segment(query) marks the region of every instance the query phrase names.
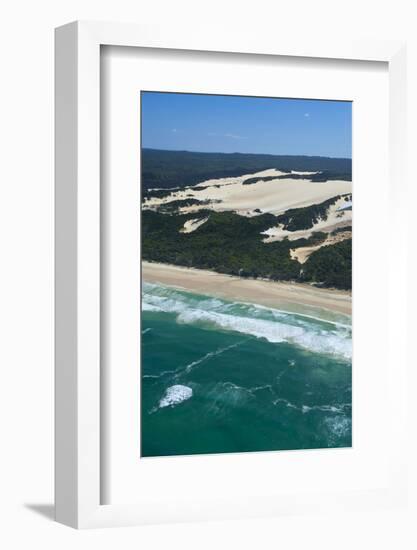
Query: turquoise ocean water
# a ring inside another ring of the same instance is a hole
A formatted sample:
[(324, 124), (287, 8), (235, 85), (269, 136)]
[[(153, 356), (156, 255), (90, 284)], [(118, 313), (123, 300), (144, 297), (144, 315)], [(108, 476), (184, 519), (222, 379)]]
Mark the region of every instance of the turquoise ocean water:
[(281, 311), (252, 304), (231, 302), (155, 284), (144, 283), (142, 299), (142, 381), (141, 440), (142, 456), (154, 456), (339, 447), (351, 447), (352, 435), (351, 355), (352, 351), (350, 317), (339, 316), (335, 321), (324, 321), (317, 317)]

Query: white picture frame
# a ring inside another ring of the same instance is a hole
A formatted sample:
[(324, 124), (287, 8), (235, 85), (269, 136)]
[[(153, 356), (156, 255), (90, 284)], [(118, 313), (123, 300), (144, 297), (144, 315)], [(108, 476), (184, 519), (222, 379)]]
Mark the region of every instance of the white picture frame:
[[(359, 493), (288, 495), (285, 503), (261, 497), (245, 506), (230, 508), (209, 502), (190, 513), (192, 502), (188, 510), (168, 503), (164, 510), (151, 501), (146, 509), (130, 504), (101, 504), (101, 417), (105, 414), (100, 399), (100, 170), (100, 47), (106, 45), (181, 50), (365, 61), (380, 61), (388, 63), (389, 77), (390, 190), (393, 213), (397, 216), (405, 187), (405, 46), (402, 42), (375, 41), (342, 41), (330, 44), (324, 40), (297, 39), (293, 42), (255, 33), (250, 36), (218, 31), (214, 37), (209, 29), (195, 29), (183, 34), (176, 29), (107, 23), (75, 22), (56, 29), (56, 364), (56, 521), (78, 528), (116, 526), (165, 521), (253, 516), (309, 511), (337, 507), (341, 509), (400, 504), (405, 499), (406, 481), (403, 467), (405, 456), (401, 428), (396, 441), (396, 451), (389, 456), (391, 473), (386, 489), (363, 491)], [(395, 384), (389, 398), (399, 411), (397, 418), (405, 419), (406, 358), (405, 351), (400, 355)], [(400, 317), (405, 315), (405, 292), (396, 300), (390, 300), (389, 313)], [(399, 247), (394, 264), (405, 267), (405, 250)]]

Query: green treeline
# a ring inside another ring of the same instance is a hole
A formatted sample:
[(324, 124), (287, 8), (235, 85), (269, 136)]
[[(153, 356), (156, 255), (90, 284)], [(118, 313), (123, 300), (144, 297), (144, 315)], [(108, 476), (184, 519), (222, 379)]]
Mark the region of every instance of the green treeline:
[(190, 185), (194, 185), (208, 179), (228, 177), (235, 177), (271, 168), (275, 168), (283, 172), (298, 171), (318, 171), (323, 173), (317, 174), (317, 178), (321, 177), (326, 179), (313, 181), (325, 181), (329, 179), (351, 179), (352, 164), (350, 159), (342, 159), (323, 157), (292, 156), (230, 153), (203, 153), (183, 151), (171, 151), (142, 148), (142, 192), (154, 188), (183, 188)]
[(315, 174), (305, 175), (299, 174), (287, 173), (283, 175), (260, 177), (255, 177), (249, 178), (243, 181), (243, 185), (249, 185), (254, 184), (261, 181), (267, 182), (275, 180), (286, 179), (303, 180), (307, 180), (313, 182), (326, 182), (332, 180), (338, 180), (351, 181), (352, 177), (351, 172), (347, 173), (337, 172), (333, 171), (323, 171)]
[[(253, 227), (261, 226), (265, 228), (258, 231), (262, 231), (274, 226), (282, 225), (284, 229), (292, 232), (312, 228), (320, 219), (327, 220), (328, 208), (345, 195), (338, 195), (318, 204), (314, 204), (309, 206), (290, 209), (277, 216), (270, 214), (263, 214), (249, 219), (249, 224)], [(196, 205), (207, 205), (220, 201), (216, 200), (201, 200), (187, 197), (187, 198), (175, 200), (165, 203), (160, 204), (157, 208), (159, 212), (170, 213), (177, 213), (181, 207)], [(193, 214), (200, 216), (202, 211)]]
[(301, 275), (302, 280), (320, 283), (325, 283), (326, 286), (342, 289), (351, 289), (352, 283), (352, 239), (348, 239), (330, 246), (325, 246), (314, 252), (303, 266), (303, 271)]
[(206, 205), (210, 204), (218, 201), (210, 200), (211, 199), (202, 200), (194, 198), (187, 198), (183, 199), (174, 200), (166, 203), (163, 203), (158, 206), (158, 210), (161, 212), (170, 213), (176, 213), (179, 209), (183, 207), (199, 205), (199, 206)]
[(284, 229), (291, 231), (301, 230), (310, 228), (321, 219), (326, 221), (329, 207), (337, 202), (341, 198), (341, 194), (320, 203), (311, 205), (311, 206), (292, 209), (286, 211), (277, 217), (277, 224), (282, 224)]
[(347, 241), (330, 246), (324, 247), (313, 253), (304, 265), (290, 257), (290, 249), (302, 246), (311, 246), (322, 241), (327, 237), (325, 233), (315, 233), (308, 239), (301, 239), (294, 241), (285, 240), (269, 243), (261, 242), (264, 236), (260, 233), (276, 223), (276, 215), (265, 214), (250, 218), (244, 217), (232, 212), (216, 212), (209, 210), (201, 210), (197, 215), (209, 218), (204, 224), (191, 233), (181, 233), (180, 231), (187, 220), (195, 218), (195, 213), (183, 215), (171, 215), (157, 211), (142, 210), (142, 256), (144, 260), (212, 270), (223, 273), (245, 277), (264, 278), (275, 280), (309, 281), (339, 288), (350, 288), (351, 274), (351, 265), (348, 261)]

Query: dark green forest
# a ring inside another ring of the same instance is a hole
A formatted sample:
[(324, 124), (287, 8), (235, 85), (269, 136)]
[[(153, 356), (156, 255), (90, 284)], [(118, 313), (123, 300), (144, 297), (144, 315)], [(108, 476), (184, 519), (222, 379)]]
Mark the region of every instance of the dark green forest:
[(145, 209), (142, 213), (142, 256), (144, 260), (212, 270), (223, 273), (245, 277), (262, 278), (285, 281), (307, 281), (325, 286), (346, 289), (351, 289), (351, 240), (324, 247), (313, 253), (303, 265), (290, 257), (290, 249), (317, 244), (326, 238), (326, 234), (315, 232), (309, 239), (287, 240), (266, 243), (262, 242), (263, 236), (261, 232), (272, 226), (277, 224), (277, 217), (269, 213), (250, 218), (244, 217), (232, 212), (215, 212), (211, 210), (202, 210), (198, 212), (199, 217), (208, 217), (208, 221), (191, 233), (181, 233), (180, 230), (187, 220), (195, 218), (196, 214), (174, 215), (167, 213)]
[(329, 207), (338, 201), (343, 195), (339, 195), (320, 203), (305, 207), (301, 207), (287, 210), (282, 214), (276, 217), (276, 224), (282, 224), (284, 229), (291, 231), (301, 230), (310, 228), (321, 219), (326, 220)]
[[(262, 227), (259, 232), (267, 229), (275, 225), (282, 224), (284, 229), (292, 232), (300, 230), (309, 229), (321, 219), (326, 220), (329, 207), (335, 203), (342, 197), (348, 198), (351, 195), (338, 195), (318, 204), (314, 204), (309, 206), (290, 209), (277, 216), (270, 214), (262, 214), (253, 218), (249, 218), (249, 226), (254, 227)], [(171, 201), (167, 203), (162, 203), (158, 208), (158, 212), (165, 213), (178, 214), (181, 207), (196, 205), (208, 205), (219, 201), (209, 200), (202, 201), (194, 198), (185, 198)], [(196, 216), (203, 217), (201, 209), (197, 214), (195, 211), (191, 218)]]
[(348, 173), (337, 172), (337, 171), (324, 170), (315, 174), (306, 175), (304, 174), (299, 174), (287, 173), (283, 175), (270, 176), (262, 177), (255, 177), (249, 178), (243, 181), (243, 185), (249, 185), (254, 184), (260, 181), (268, 182), (269, 181), (284, 179), (305, 180), (313, 182), (324, 182), (334, 180), (338, 180), (351, 181), (352, 176), (350, 172)]
[(347, 239), (330, 246), (325, 246), (314, 252), (303, 266), (302, 280), (314, 282), (324, 282), (326, 286), (344, 289), (351, 289), (352, 283), (352, 239)]
[[(330, 179), (338, 179), (351, 180), (352, 166), (351, 159), (322, 157), (229, 153), (206, 153), (149, 149), (142, 148), (142, 189), (143, 193), (152, 188), (182, 188), (202, 182), (207, 179), (229, 177), (235, 177), (271, 168), (275, 168), (284, 172), (297, 171), (316, 171), (321, 173), (310, 177), (312, 181), (326, 181)], [(297, 174), (290, 176), (297, 179)]]

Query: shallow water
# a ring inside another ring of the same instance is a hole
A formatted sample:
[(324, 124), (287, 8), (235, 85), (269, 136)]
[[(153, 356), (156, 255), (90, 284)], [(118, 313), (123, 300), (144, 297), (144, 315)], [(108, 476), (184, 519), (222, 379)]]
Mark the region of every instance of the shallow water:
[(142, 456), (159, 456), (188, 454), (318, 448), (351, 446), (351, 329), (348, 317), (340, 316), (333, 322), (256, 305), (230, 302), (154, 284), (144, 283), (142, 305), (142, 408), (141, 415), (142, 437)]

